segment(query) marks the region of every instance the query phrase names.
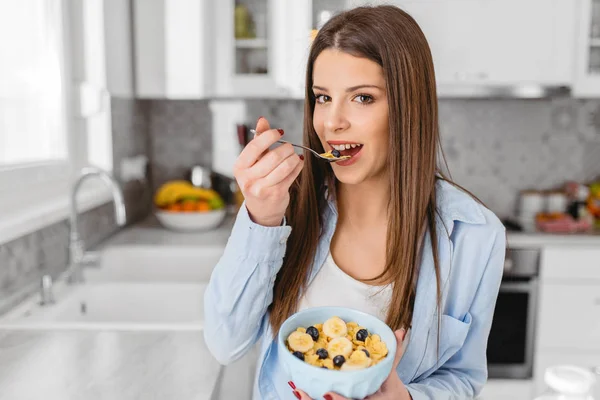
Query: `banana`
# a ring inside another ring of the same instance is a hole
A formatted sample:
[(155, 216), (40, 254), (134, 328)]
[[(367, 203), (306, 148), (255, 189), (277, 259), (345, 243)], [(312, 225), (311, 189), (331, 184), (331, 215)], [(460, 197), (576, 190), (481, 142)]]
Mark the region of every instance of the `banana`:
[(331, 359), (338, 355), (342, 355), (346, 358), (352, 353), (353, 347), (352, 342), (345, 337), (340, 337), (332, 339), (328, 344), (327, 347), (328, 354)]
[(309, 334), (303, 333), (299, 331), (293, 331), (288, 337), (287, 341), (290, 348), (294, 351), (298, 351), (304, 353), (308, 351), (313, 348), (314, 342), (312, 338)]
[(345, 337), (348, 331), (346, 324), (341, 318), (337, 317), (332, 317), (326, 321), (323, 325), (323, 333), (329, 337), (332, 338)]
[(206, 189), (194, 187), (190, 182), (179, 180), (178, 180), (165, 183), (159, 188), (154, 197), (154, 201), (157, 206), (162, 207), (175, 203), (181, 200), (190, 199), (204, 200), (213, 202), (213, 208), (218, 208), (222, 201), (218, 193), (211, 189)]
[[(365, 356), (365, 358), (363, 359), (352, 358), (352, 355), (341, 367), (340, 369), (344, 371), (359, 370), (367, 368), (371, 365), (371, 359)], [(364, 352), (360, 351), (360, 352), (364, 354)], [(358, 352), (355, 352), (352, 354), (356, 353)]]

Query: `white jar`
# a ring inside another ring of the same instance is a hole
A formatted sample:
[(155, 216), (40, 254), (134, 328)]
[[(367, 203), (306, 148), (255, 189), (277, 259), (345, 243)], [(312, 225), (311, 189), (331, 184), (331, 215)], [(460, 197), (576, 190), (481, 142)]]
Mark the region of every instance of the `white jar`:
[(566, 194), (562, 192), (551, 192), (546, 197), (546, 208), (547, 212), (552, 213), (563, 213), (567, 211), (568, 200)]
[(545, 211), (545, 196), (542, 192), (534, 191), (524, 191), (520, 193), (519, 204), (519, 215), (523, 215), (536, 214)]
[(594, 400), (592, 392), (596, 379), (595, 375), (590, 371), (580, 367), (568, 365), (549, 367), (545, 372), (544, 379), (549, 388), (548, 392), (536, 398), (535, 400)]

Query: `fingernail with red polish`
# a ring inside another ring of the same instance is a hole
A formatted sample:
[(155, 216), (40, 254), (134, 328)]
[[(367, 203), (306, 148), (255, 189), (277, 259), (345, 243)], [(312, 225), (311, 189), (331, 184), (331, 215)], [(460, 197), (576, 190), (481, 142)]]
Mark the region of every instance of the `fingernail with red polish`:
[(325, 394), (324, 397), (325, 400), (331, 400), (334, 398), (329, 394)]
[(299, 155), (299, 157), (302, 161), (303, 160), (305, 159), (304, 155)]
[[(294, 390), (293, 393), (297, 399), (301, 399), (301, 395), (299, 394), (300, 393)], [(330, 400), (329, 398), (328, 400)]]
[(296, 389), (296, 388), (295, 384), (291, 381), (289, 381), (288, 384), (292, 389)]
[(279, 135), (284, 135), (284, 130), (282, 129), (277, 129), (277, 131), (281, 134)]

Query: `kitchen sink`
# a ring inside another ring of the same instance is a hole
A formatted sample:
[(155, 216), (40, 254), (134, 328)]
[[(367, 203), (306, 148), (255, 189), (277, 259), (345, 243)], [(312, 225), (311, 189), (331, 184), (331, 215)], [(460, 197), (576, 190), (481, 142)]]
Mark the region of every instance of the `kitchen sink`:
[(106, 282), (104, 283), (89, 283), (73, 286), (62, 284), (55, 287), (56, 304), (41, 306), (37, 295), (22, 304), (0, 319), (0, 329), (85, 329), (134, 330), (202, 330), (204, 320), (203, 299), (206, 283), (145, 283), (123, 282)]
[(83, 269), (86, 282), (168, 282), (173, 283), (208, 282), (213, 269), (222, 255), (224, 248), (219, 246), (209, 247), (204, 246), (192, 247), (156, 247), (140, 245), (133, 245), (129, 246), (111, 246), (101, 252), (99, 265)]

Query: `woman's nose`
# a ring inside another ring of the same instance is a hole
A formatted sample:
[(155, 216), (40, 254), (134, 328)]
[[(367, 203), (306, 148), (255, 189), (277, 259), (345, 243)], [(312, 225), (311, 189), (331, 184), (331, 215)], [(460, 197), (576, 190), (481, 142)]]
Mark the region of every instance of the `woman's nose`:
[(342, 131), (348, 128), (350, 124), (348, 120), (345, 115), (342, 105), (338, 105), (332, 104), (328, 111), (325, 121), (325, 127), (329, 132), (333, 132)]

